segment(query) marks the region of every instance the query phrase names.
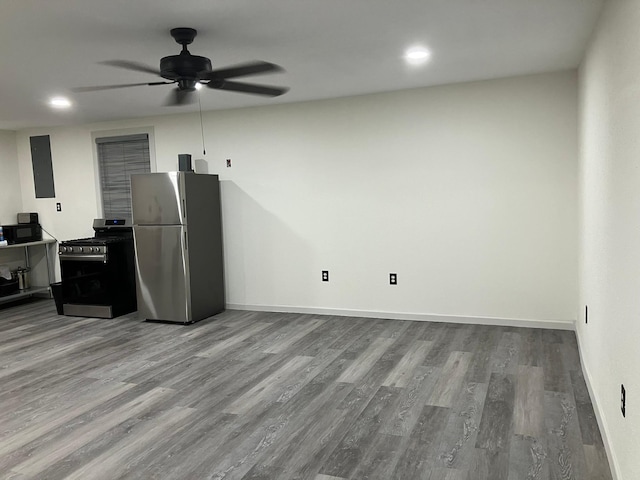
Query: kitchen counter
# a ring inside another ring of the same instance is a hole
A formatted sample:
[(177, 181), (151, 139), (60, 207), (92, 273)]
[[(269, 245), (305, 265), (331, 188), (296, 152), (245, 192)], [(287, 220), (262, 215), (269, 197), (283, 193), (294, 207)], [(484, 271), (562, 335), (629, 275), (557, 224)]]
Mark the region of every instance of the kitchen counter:
[[(46, 239), (40, 241), (0, 246), (0, 263), (3, 263), (2, 258), (6, 252), (12, 251), (14, 252), (18, 249), (23, 249), (21, 262), (24, 267), (32, 269), (30, 276), (30, 281), (34, 282), (30, 288), (20, 291), (16, 293), (0, 297), (0, 303), (3, 303), (45, 292), (48, 297), (51, 297), (50, 284), (54, 282), (53, 272), (52, 257), (55, 258), (50, 252), (57, 242), (52, 239)], [(33, 264), (34, 257), (39, 257), (37, 262)]]

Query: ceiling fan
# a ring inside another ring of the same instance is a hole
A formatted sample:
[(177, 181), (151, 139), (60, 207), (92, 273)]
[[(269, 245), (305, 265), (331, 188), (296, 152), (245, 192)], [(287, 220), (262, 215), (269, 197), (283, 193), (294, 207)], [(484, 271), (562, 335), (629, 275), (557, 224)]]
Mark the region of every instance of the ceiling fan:
[(229, 67), (213, 70), (210, 59), (205, 57), (193, 55), (188, 51), (187, 46), (192, 43), (197, 33), (196, 29), (188, 28), (174, 28), (169, 33), (182, 48), (180, 54), (163, 57), (160, 61), (160, 66), (159, 70), (141, 63), (124, 60), (115, 60), (100, 62), (102, 64), (156, 75), (166, 80), (153, 82), (97, 86), (73, 88), (73, 92), (84, 92), (140, 86), (150, 86), (170, 84), (178, 84), (167, 101), (167, 105), (182, 105), (192, 102), (197, 83), (212, 89), (223, 90), (275, 97), (287, 92), (288, 88), (245, 83), (229, 80), (234, 78), (258, 74), (275, 73), (284, 71), (281, 67), (272, 63), (261, 61), (255, 61)]

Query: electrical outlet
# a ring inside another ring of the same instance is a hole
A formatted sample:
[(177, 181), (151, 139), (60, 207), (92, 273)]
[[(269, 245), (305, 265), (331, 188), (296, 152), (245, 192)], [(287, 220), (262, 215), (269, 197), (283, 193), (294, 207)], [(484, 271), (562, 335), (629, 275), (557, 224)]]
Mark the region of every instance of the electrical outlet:
[(395, 273), (390, 273), (389, 276), (390, 281), (390, 285), (397, 285), (397, 274)]
[(588, 324), (588, 307), (589, 306), (585, 305), (585, 324)]
[(324, 282), (328, 282), (329, 280), (329, 272), (327, 271), (322, 271), (322, 281)]
[(626, 417), (626, 392), (623, 384), (621, 384), (621, 410), (623, 417)]
[(61, 207), (61, 203), (57, 202), (59, 203), (56, 203), (56, 210), (57, 212), (61, 212), (62, 208)]
[(230, 168), (231, 166), (231, 159), (229, 158), (230, 159), (226, 159), (226, 164), (227, 168)]

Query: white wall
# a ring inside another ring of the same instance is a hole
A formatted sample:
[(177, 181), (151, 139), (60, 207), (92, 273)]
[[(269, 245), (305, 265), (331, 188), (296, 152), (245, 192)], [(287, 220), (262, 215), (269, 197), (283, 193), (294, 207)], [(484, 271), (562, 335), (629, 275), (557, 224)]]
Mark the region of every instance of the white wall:
[[(93, 234), (91, 229), (92, 221), (97, 215), (96, 187), (92, 151), (92, 140), (85, 127), (51, 129), (43, 129), (36, 132), (18, 132), (18, 153), (20, 161), (20, 179), (22, 186), (22, 201), (25, 211), (38, 212), (40, 222), (45, 229), (60, 240), (89, 236)], [(56, 198), (36, 198), (32, 169), (29, 137), (35, 135), (50, 135), (50, 140)], [(56, 202), (62, 203), (62, 212), (56, 212)]]
[[(575, 73), (567, 72), (314, 102), (205, 113), (204, 122), (209, 172), (221, 174), (228, 304), (257, 308), (314, 309), (571, 321), (576, 317), (577, 280), (576, 227), (577, 209), (577, 79)], [(153, 126), (158, 170), (176, 170), (178, 153), (189, 153), (202, 159), (199, 116), (195, 113), (97, 125), (19, 132), (19, 144), (22, 180), (26, 179), (28, 135), (50, 133), (57, 188), (64, 212), (44, 215), (63, 239), (86, 233), (97, 211), (91, 134), (102, 129)], [(388, 273), (398, 273), (398, 286), (388, 286)], [(320, 282), (320, 270), (330, 270), (330, 283)], [(25, 185), (25, 208), (29, 207), (29, 190)], [(225, 158), (232, 158), (232, 168), (225, 167)]]
[[(640, 377), (636, 368), (640, 368), (640, 197), (640, 52), (640, 2), (621, 0), (606, 3), (580, 72), (580, 109), (581, 129), (580, 182), (581, 198), (580, 311), (589, 306), (589, 322), (585, 325), (583, 315), (578, 323), (578, 335), (583, 354), (584, 366), (590, 379), (603, 423), (614, 453), (613, 458), (620, 479), (640, 479), (640, 401)], [(620, 411), (620, 384), (625, 384), (627, 395), (627, 417), (623, 418)]]
[(5, 224), (16, 224), (16, 213), (22, 211), (22, 207), (21, 188), (18, 173), (18, 160), (17, 153), (16, 132), (0, 130), (0, 225)]

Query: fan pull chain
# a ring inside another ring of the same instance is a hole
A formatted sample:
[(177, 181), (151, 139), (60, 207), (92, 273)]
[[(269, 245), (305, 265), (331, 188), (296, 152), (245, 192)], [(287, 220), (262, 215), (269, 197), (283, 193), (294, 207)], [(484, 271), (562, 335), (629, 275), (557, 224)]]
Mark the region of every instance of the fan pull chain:
[(199, 108), (201, 127), (202, 142), (203, 148), (203, 155), (206, 155), (205, 144), (204, 135), (203, 122), (202, 111), (201, 102), (200, 91), (198, 91), (198, 98)]

